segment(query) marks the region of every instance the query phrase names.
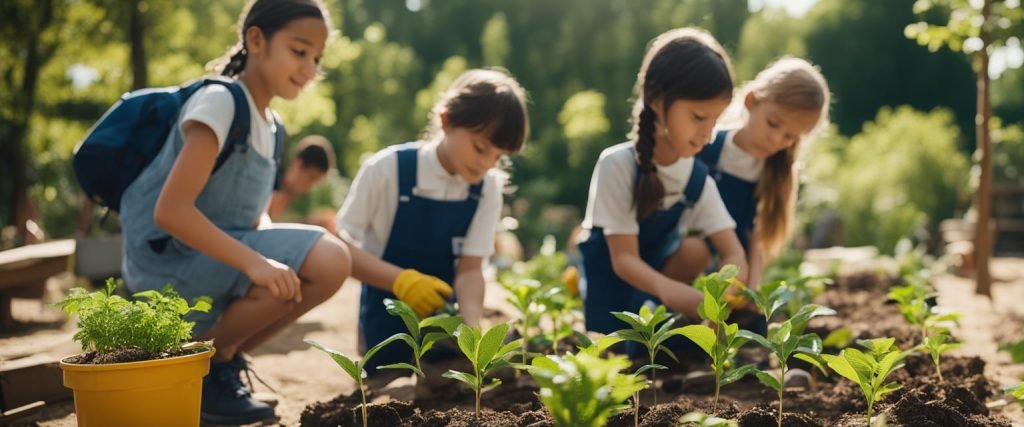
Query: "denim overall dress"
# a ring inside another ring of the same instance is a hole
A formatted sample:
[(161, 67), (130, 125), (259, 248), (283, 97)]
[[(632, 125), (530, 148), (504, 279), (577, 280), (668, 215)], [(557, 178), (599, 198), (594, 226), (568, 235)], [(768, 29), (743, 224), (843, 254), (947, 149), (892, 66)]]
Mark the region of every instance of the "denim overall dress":
[[(155, 205), (173, 165), (185, 143), (180, 132), (180, 123), (176, 123), (158, 155), (125, 191), (122, 199), (120, 217), (124, 238), (122, 270), (126, 285), (130, 291), (159, 290), (168, 284), (189, 301), (202, 295), (213, 298), (213, 308), (207, 313), (190, 313), (187, 320), (196, 321), (195, 334), (209, 330), (232, 301), (245, 295), (251, 286), (251, 280), (240, 271), (194, 249), (164, 232), (153, 222)], [(298, 272), (309, 251), (325, 232), (323, 228), (294, 224), (275, 225), (267, 230), (254, 228), (269, 201), (279, 161), (263, 157), (251, 145), (247, 136), (233, 143), (228, 139), (226, 150), (235, 150), (210, 177), (195, 203), (200, 212), (216, 226), (234, 238), (268, 258), (281, 262)], [(283, 149), (283, 128), (275, 117), (276, 154)], [(245, 99), (240, 105), (236, 97), (236, 105), (249, 106)]]
[[(399, 201), (388, 240), (381, 259), (405, 269), (415, 269), (422, 273), (434, 276), (450, 284), (455, 280), (456, 261), (461, 254), (461, 243), (467, 232), (478, 206), (482, 189), (482, 182), (469, 186), (469, 196), (464, 200), (438, 200), (421, 197), (417, 193), (417, 144), (408, 144), (396, 151), (398, 166), (398, 195)], [(366, 350), (397, 333), (406, 332), (405, 326), (399, 317), (388, 314), (383, 303), (384, 298), (398, 299), (394, 294), (363, 283), (360, 305), (359, 324)], [(366, 368), (367, 374), (374, 375), (377, 366), (412, 361), (412, 353), (406, 345), (390, 345), (377, 352)]]
[[(637, 289), (614, 273), (607, 242), (602, 227), (593, 227), (588, 238), (578, 245), (582, 259), (583, 270), (581, 275), (583, 292), (585, 325), (588, 330), (607, 334), (629, 326), (612, 315), (612, 311), (627, 311), (636, 312), (645, 301), (658, 299)], [(666, 259), (678, 249), (680, 242), (680, 218), (686, 209), (693, 207), (703, 191), (708, 173), (706, 167), (701, 162), (694, 162), (694, 168), (685, 186), (682, 199), (667, 209), (657, 211), (641, 221), (637, 237), (640, 257), (654, 269), (661, 270)]]

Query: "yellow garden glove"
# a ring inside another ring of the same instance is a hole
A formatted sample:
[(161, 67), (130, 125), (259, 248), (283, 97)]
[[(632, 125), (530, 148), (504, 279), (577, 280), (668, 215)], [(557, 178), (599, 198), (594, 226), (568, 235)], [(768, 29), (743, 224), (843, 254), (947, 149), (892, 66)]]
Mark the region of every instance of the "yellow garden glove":
[(574, 266), (568, 266), (563, 272), (561, 278), (562, 281), (565, 285), (570, 294), (574, 296), (579, 296), (579, 289), (578, 285), (579, 281), (579, 273), (578, 269)]
[(745, 288), (744, 284), (738, 280), (733, 279), (731, 284), (725, 295), (725, 299), (728, 303), (731, 309), (737, 309), (745, 305), (747, 301), (746, 297), (741, 291), (741, 289)]
[(392, 291), (398, 299), (408, 304), (421, 318), (443, 307), (446, 301), (452, 294), (452, 288), (446, 283), (438, 278), (421, 273), (413, 269), (406, 269), (399, 274), (392, 285)]

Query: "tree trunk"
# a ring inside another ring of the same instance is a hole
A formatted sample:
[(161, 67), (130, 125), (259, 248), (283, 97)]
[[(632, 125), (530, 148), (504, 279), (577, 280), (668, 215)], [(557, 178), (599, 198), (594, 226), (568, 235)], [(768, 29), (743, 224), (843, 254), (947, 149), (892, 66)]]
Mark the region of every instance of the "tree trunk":
[(129, 30), (129, 40), (131, 48), (131, 61), (133, 77), (132, 84), (132, 90), (136, 90), (147, 87), (148, 80), (144, 41), (144, 32), (145, 26), (143, 21), (144, 17), (140, 7), (141, 0), (131, 0), (128, 5), (130, 9)]
[(990, 261), (993, 245), (990, 229), (991, 204), (992, 168), (992, 150), (989, 125), (991, 113), (990, 97), (989, 58), (988, 48), (991, 42), (991, 34), (987, 27), (991, 6), (991, 0), (985, 0), (982, 10), (983, 23), (981, 30), (982, 48), (978, 54), (979, 65), (977, 73), (977, 113), (976, 117), (978, 148), (981, 152), (980, 165), (981, 172), (977, 197), (977, 217), (975, 234), (976, 286), (976, 293), (991, 297), (991, 288)]
[(6, 124), (9, 134), (5, 135), (4, 148), (0, 151), (3, 155), (4, 174), (10, 181), (10, 187), (4, 190), (9, 191), (10, 204), (7, 218), (13, 223), (19, 219), (19, 208), (26, 201), (28, 186), (28, 163), (30, 159), (27, 139), (30, 119), (33, 111), (39, 74), (43, 66), (53, 55), (56, 46), (40, 43), (42, 33), (52, 25), (54, 18), (54, 0), (46, 0), (36, 3), (35, 8), (38, 12), (38, 21), (33, 23), (31, 36), (26, 39), (24, 69), (19, 90), (14, 93), (13, 112), (10, 122)]

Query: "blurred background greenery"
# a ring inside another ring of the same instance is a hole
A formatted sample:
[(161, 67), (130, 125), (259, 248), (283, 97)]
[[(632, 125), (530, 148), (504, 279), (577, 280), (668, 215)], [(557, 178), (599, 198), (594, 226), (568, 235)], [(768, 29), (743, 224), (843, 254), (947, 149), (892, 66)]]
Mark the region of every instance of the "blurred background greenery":
[[(822, 244), (814, 235), (833, 217), (837, 230), (826, 243), (875, 245), (889, 253), (901, 235), (934, 242), (939, 220), (963, 216), (971, 204), (976, 84), (968, 56), (947, 50), (932, 52), (904, 36), (904, 27), (923, 18), (913, 11), (914, 0), (404, 0), (327, 0), (338, 33), (323, 58), (324, 78), (294, 102), (277, 102), (293, 141), (307, 134), (323, 134), (333, 143), (338, 156), (338, 174), (292, 207), (295, 218), (339, 208), (348, 184), (368, 152), (417, 138), (438, 95), (463, 69), (484, 66), (506, 67), (530, 91), (531, 142), (512, 163), (513, 191), (507, 197), (507, 215), (518, 219), (516, 233), (532, 254), (546, 233), (563, 240), (582, 217), (593, 167), (601, 150), (626, 139), (630, 95), (646, 42), (668, 28), (693, 25), (709, 29), (731, 53), (739, 83), (748, 80), (771, 61), (787, 54), (803, 56), (820, 66), (834, 93), (833, 128), (807, 151), (803, 167), (798, 245)], [(220, 56), (237, 39), (235, 24), (244, 0), (4, 0), (0, 14), (0, 227), (11, 225), (16, 199), (24, 193), (39, 206), (40, 223), (51, 238), (74, 234), (82, 200), (70, 163), (74, 145), (119, 95), (133, 88), (174, 85), (203, 75), (205, 62)], [(1024, 74), (1019, 39), (1012, 39), (992, 63), (996, 183), (1024, 183)], [(949, 16), (937, 8), (924, 18), (943, 23)]]

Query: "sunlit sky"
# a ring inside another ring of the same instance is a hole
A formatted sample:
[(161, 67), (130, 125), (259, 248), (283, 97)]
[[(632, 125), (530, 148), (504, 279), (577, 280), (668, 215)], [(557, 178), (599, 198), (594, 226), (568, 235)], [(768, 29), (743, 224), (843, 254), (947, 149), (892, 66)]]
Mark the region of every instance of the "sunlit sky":
[(760, 10), (766, 6), (773, 7), (782, 7), (792, 16), (799, 17), (804, 15), (818, 0), (748, 0), (748, 6), (751, 11), (755, 11)]

